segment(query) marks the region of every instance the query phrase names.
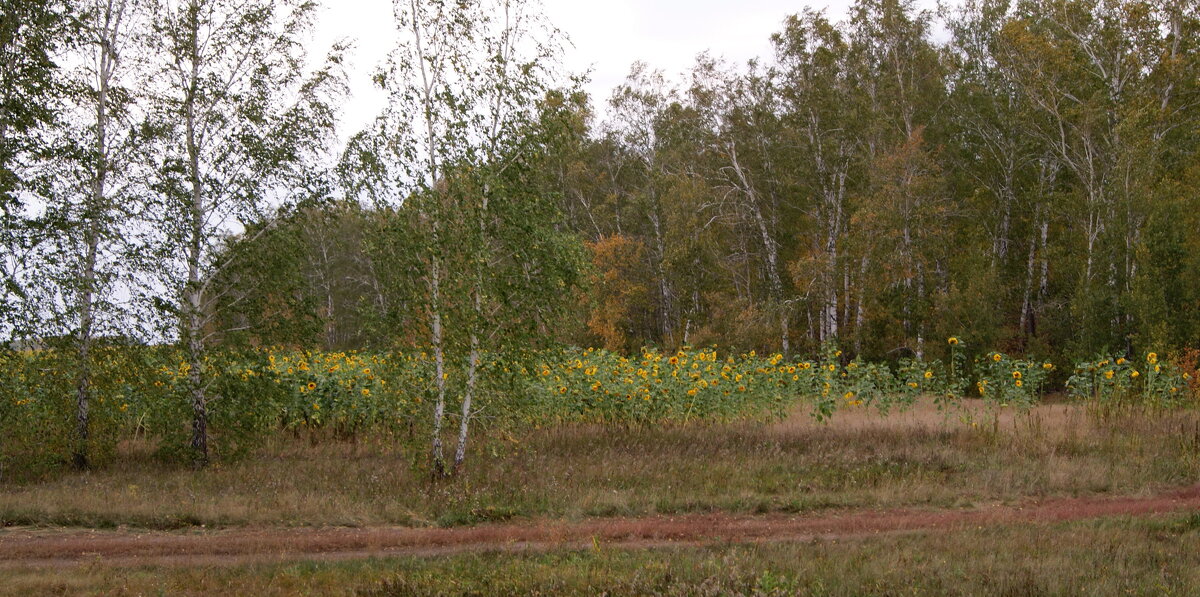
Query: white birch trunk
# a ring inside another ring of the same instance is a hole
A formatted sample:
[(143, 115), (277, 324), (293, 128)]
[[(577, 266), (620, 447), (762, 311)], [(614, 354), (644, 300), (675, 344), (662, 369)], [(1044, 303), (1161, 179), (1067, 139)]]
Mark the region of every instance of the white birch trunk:
[(99, 229), (105, 209), (110, 152), (107, 135), (109, 123), (108, 105), (110, 88), (117, 61), (114, 45), (119, 32), (125, 3), (110, 3), (102, 13), (104, 21), (97, 31), (96, 109), (95, 169), (85, 215), (85, 253), (79, 274), (80, 280), (79, 309), (80, 313), (79, 342), (77, 348), (78, 369), (76, 381), (76, 446), (72, 458), (77, 469), (89, 468), (91, 376), (90, 352), (93, 341), (94, 310)]
[(191, 68), (184, 99), (185, 109), (186, 144), (188, 158), (188, 171), (191, 189), (187, 252), (187, 280), (182, 299), (189, 371), (188, 382), (193, 414), (191, 447), (195, 466), (199, 468), (207, 465), (209, 460), (207, 422), (208, 416), (203, 373), (205, 348), (203, 338), (203, 296), (202, 267), (205, 220), (206, 213), (202, 183), (196, 107), (196, 88), (200, 79), (199, 32), (193, 29), (189, 34), (189, 56)]
[(442, 321), (440, 301), (440, 261), (435, 255), (431, 260), (430, 282), (431, 300), (431, 341), (434, 353), (435, 369), (435, 384), (437, 393), (433, 418), (432, 443), (432, 460), (435, 474), (442, 475), (446, 473), (441, 433), (445, 410), (446, 383)]

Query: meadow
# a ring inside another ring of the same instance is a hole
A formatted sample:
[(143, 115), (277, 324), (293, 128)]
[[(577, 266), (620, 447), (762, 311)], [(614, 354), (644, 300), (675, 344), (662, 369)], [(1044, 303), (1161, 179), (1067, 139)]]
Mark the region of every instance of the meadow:
[[(485, 354), (480, 362), (476, 426), (501, 435), (564, 425), (600, 425), (639, 430), (719, 423), (779, 421), (804, 410), (818, 421), (828, 421), (839, 412), (863, 408), (884, 415), (909, 409), (921, 396), (930, 398), (945, 416), (970, 426), (994, 424), (1004, 408), (1029, 409), (1055, 390), (1094, 410), (1130, 408), (1172, 411), (1195, 403), (1195, 359), (1168, 359), (1152, 352), (1138, 358), (1103, 356), (1074, 364), (1065, 371), (1052, 362), (987, 351), (968, 359), (958, 338), (948, 338), (949, 357), (945, 361), (904, 359), (889, 364), (848, 358), (833, 345), (811, 359), (717, 351), (716, 347), (663, 352), (647, 349), (630, 356), (589, 348)], [(438, 398), (434, 360), (429, 353), (322, 352), (267, 348), (215, 353), (203, 361), (199, 379), (210, 398), (208, 408), (218, 453), (233, 461), (260, 446), (285, 436), (403, 444), (411, 451), (428, 439), (431, 407)], [(185, 458), (190, 421), (191, 364), (172, 349), (159, 347), (106, 347), (95, 352), (91, 366), (88, 450), (101, 465), (117, 461), (119, 448), (126, 444), (151, 445), (162, 460)], [(0, 467), (17, 479), (45, 474), (68, 462), (77, 444), (74, 355), (53, 350), (0, 352)], [(464, 393), (463, 369), (450, 368), (442, 375), (448, 396)]]
[[(320, 0), (0, 1), (0, 535), (0, 594), (887, 595), (1200, 595), (1200, 284), (1200, 109), (1200, 2), (1113, 0), (848, 0), (836, 15), (790, 3), (747, 7), (642, 2), (615, 12), (600, 3), (523, 0), (370, 0), (382, 13), (323, 9)], [(592, 34), (575, 41), (550, 17), (568, 5)], [(649, 61), (608, 71), (646, 41)], [(348, 35), (326, 36), (328, 21), (346, 18)], [(776, 14), (753, 48), (744, 34)], [(365, 83), (375, 89), (373, 107), (353, 101)]]
[[(228, 354), (212, 365), (218, 461), (195, 471), (178, 455), (189, 414), (179, 392), (187, 367), (167, 364), (170, 354), (121, 349), (96, 357), (109, 368), (97, 380), (102, 461), (84, 473), (67, 468), (71, 379), (54, 377), (53, 353), (8, 353), (9, 393), (41, 388), (5, 405), (6, 473), (0, 503), (0, 562), (13, 576), (5, 591), (113, 594), (202, 594), (224, 586), (258, 594), (592, 594), (603, 588), (614, 594), (890, 594), (906, 586), (914, 594), (1133, 594), (1198, 587), (1184, 552), (1197, 541), (1195, 517), (1182, 513), (1063, 522), (1036, 521), (761, 543), (725, 542), (583, 550), (569, 544), (517, 554), (467, 551), (431, 556), (377, 554), (368, 560), (296, 556), (303, 563), (235, 561), (190, 566), (82, 564), (50, 567), (4, 558), (4, 542), (22, 534), (100, 532), (170, 536), (246, 530), (269, 533), (290, 529), (483, 528), (700, 515), (809, 517), (859, 515), (893, 511), (964, 512), (1063, 497), (1094, 499), (1154, 496), (1193, 485), (1200, 469), (1200, 414), (1193, 408), (1194, 371), (1187, 362), (1150, 353), (1138, 359), (1099, 357), (1060, 370), (1054, 363), (984, 351), (972, 359), (955, 351), (947, 362), (870, 363), (847, 360), (832, 346), (816, 359), (784, 359), (781, 355), (725, 354), (711, 348), (626, 355), (577, 348), (490, 360), (487, 391), (467, 465), (452, 478), (431, 477), (427, 459), (429, 355), (306, 352), (268, 349)], [(1103, 565), (1125, 567), (1093, 578), (1078, 571)], [(1080, 541), (1113, 546), (1106, 556), (1082, 547)]]
[(955, 595), (988, 596), (1039, 595), (1190, 595), (1200, 583), (1200, 520), (1194, 515), (1176, 515), (1154, 520), (1122, 519), (1061, 524), (1032, 524), (939, 532), (748, 546), (724, 545), (646, 550), (594, 549), (518, 554), (467, 554), (438, 558), (421, 557), (220, 567), (115, 569), (97, 564), (72, 569), (8, 571), (0, 594), (185, 595), (215, 594), (392, 596), (397, 595), (746, 595), (780, 597), (790, 595)]

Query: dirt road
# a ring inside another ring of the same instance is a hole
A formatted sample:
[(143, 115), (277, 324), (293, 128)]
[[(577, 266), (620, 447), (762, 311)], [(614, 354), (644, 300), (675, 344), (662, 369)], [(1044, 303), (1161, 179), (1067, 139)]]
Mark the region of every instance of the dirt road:
[(298, 560), (328, 560), (407, 555), (434, 555), (478, 551), (539, 551), (562, 548), (637, 547), (792, 541), (914, 531), (946, 530), (1012, 523), (1043, 523), (1120, 516), (1142, 516), (1200, 509), (1200, 485), (1152, 496), (1105, 498), (1059, 498), (1027, 501), (1017, 505), (993, 505), (964, 510), (859, 510), (813, 515), (735, 515), (722, 513), (655, 517), (589, 519), (581, 521), (544, 520), (454, 528), (330, 528), (308, 529), (255, 528), (184, 532), (90, 531), (74, 529), (36, 529), (14, 528), (0, 530), (0, 568), (93, 564), (117, 566), (166, 565), (227, 565)]

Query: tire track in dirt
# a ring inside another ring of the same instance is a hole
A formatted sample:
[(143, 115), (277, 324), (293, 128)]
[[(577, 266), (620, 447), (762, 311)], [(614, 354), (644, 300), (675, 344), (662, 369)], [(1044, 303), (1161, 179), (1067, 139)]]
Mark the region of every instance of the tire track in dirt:
[(11, 529), (0, 531), (0, 568), (89, 565), (126, 566), (208, 566), (308, 560), (338, 560), (394, 556), (431, 556), (484, 551), (542, 551), (597, 546), (627, 548), (789, 541), (866, 536), (871, 534), (957, 529), (1018, 523), (1046, 523), (1119, 516), (1145, 516), (1200, 509), (1200, 485), (1148, 497), (1091, 497), (1032, 500), (1016, 505), (994, 505), (962, 510), (854, 510), (814, 515), (738, 515), (722, 513), (632, 518), (591, 519), (580, 521), (544, 520), (453, 528), (414, 528), (402, 527), (297, 529), (259, 528), (182, 532), (84, 531), (73, 529)]

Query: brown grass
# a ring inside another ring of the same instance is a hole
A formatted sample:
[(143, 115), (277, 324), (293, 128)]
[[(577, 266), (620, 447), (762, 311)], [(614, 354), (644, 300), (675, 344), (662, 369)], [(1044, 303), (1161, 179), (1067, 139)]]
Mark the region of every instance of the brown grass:
[(1042, 523), (1200, 511), (1200, 484), (1189, 488), (1149, 497), (1097, 498), (1060, 498), (1024, 501), (1015, 506), (991, 506), (964, 510), (878, 509), (802, 515), (789, 514), (739, 515), (720, 513), (623, 518), (594, 518), (578, 522), (540, 520), (446, 528), (378, 527), (360, 529), (338, 528), (245, 528), (197, 531), (18, 529), (0, 534), (0, 569), (73, 566), (83, 563), (120, 567), (159, 566), (235, 566), (258, 562), (329, 561), (387, 556), (444, 555), (478, 552), (540, 552), (600, 545), (622, 548), (701, 546), (732, 543), (769, 543), (843, 539), (902, 532), (952, 531), (967, 528), (989, 528), (1023, 522)]
[(758, 597), (790, 595), (940, 595), (1000, 596), (1049, 595), (1193, 595), (1200, 591), (1200, 515), (1175, 515), (1164, 518), (1106, 520), (1051, 524), (1016, 524), (940, 532), (895, 534), (769, 544), (624, 550), (597, 544), (584, 549), (537, 553), (476, 553), (437, 558), (413, 557), (332, 562), (300, 562), (229, 567), (115, 568), (97, 565), (47, 569), (5, 570), (0, 595), (71, 594), (117, 596), (150, 595), (389, 595), (754, 595)]
[(130, 446), (115, 466), (87, 473), (61, 473), (44, 480), (0, 486), (0, 520), (6, 525), (56, 525), (90, 527), (287, 526), (455, 525), (517, 517), (566, 517), (666, 514), (689, 512), (797, 512), (840, 507), (957, 507), (1018, 500), (1030, 496), (1067, 496), (1097, 494), (1144, 495), (1197, 482), (1200, 430), (1194, 413), (1128, 415), (1099, 423), (1073, 405), (1045, 405), (1024, 414), (1007, 409), (995, 417), (977, 408), (946, 414), (927, 403), (884, 417), (862, 409), (841, 412), (826, 426), (800, 414), (775, 424), (738, 424), (626, 430), (583, 425), (533, 430), (519, 437), (481, 432), (467, 470), (452, 481), (432, 483), (419, 466), (423, 453), (376, 441), (350, 443), (278, 437), (247, 459), (219, 464), (199, 473), (155, 461), (140, 446)]

